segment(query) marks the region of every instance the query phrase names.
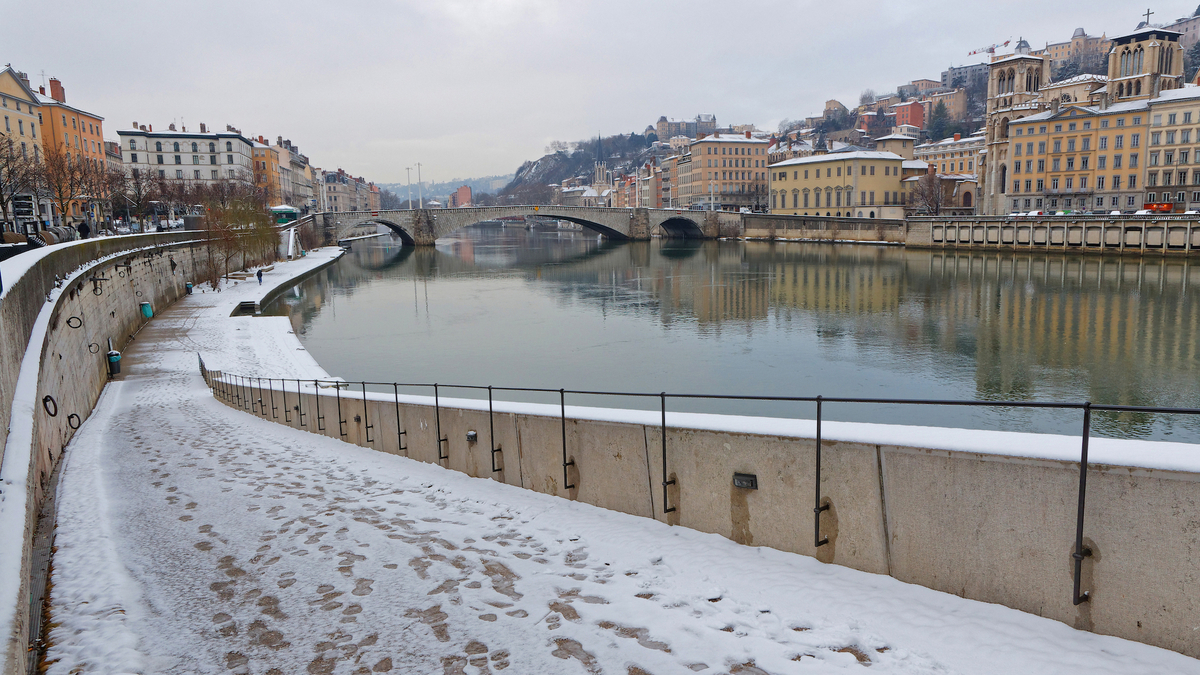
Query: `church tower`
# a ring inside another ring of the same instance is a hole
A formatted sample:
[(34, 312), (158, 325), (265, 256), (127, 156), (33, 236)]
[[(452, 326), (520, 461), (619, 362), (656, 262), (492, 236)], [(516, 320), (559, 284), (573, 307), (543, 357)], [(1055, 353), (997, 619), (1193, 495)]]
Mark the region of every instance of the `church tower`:
[(1183, 49), (1179, 42), (1181, 33), (1144, 24), (1131, 34), (1114, 38), (1108, 60), (1109, 67), (1107, 91), (1109, 103), (1155, 98), (1163, 91), (1183, 87)]

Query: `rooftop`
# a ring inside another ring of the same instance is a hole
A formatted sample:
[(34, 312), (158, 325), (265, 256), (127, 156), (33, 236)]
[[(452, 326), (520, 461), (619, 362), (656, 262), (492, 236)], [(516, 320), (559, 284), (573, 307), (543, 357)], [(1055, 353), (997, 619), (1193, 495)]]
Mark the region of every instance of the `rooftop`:
[(854, 151), (816, 155), (791, 159), (769, 165), (771, 167), (789, 166), (805, 164), (813, 164), (834, 161), (875, 160), (885, 160), (904, 161), (902, 157), (894, 153), (875, 151)]

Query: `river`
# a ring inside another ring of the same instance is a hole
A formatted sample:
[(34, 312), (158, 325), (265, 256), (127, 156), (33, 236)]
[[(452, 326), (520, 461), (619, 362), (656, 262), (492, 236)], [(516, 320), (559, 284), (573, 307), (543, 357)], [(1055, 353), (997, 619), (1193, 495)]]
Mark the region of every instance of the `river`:
[[(340, 262), (279, 295), (264, 312), (289, 315), (302, 342), (327, 371), (348, 380), (424, 382), (615, 391), (761, 395), (1061, 401), (1200, 407), (1200, 266), (1179, 260), (1013, 253), (925, 251), (874, 245), (667, 240), (611, 244), (586, 231), (531, 232), (512, 228), (466, 228), (428, 248), (405, 247), (392, 236), (357, 241)], [(828, 419), (1079, 434), (1081, 411), (828, 404), (823, 409)], [(1200, 417), (1095, 414), (1092, 433), (1108, 436), (1200, 442)], [(812, 418), (813, 403), (668, 400), (669, 409)], [(575, 395), (567, 404), (657, 408), (658, 400)], [(558, 402), (557, 395), (505, 393), (501, 398)], [(442, 395), (477, 396), (453, 388)]]

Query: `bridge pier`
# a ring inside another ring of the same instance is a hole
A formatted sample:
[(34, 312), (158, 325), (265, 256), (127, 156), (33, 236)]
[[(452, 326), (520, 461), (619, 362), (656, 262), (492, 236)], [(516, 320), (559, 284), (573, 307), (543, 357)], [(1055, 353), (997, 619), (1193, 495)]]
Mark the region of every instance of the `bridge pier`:
[(433, 246), (438, 237), (436, 233), (435, 222), (436, 215), (430, 210), (426, 209), (413, 211), (412, 228), (412, 235), (415, 245), (420, 246)]
[(649, 210), (645, 208), (635, 208), (631, 210), (628, 234), (628, 239), (636, 241), (647, 241), (651, 239), (651, 227), (650, 223)]

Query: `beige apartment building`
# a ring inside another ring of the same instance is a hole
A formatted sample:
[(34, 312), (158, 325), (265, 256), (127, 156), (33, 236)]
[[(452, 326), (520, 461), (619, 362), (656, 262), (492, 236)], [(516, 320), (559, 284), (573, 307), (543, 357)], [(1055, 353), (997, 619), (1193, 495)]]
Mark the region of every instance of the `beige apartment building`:
[(720, 210), (737, 210), (741, 208), (765, 210), (767, 203), (767, 173), (769, 140), (753, 137), (750, 132), (736, 135), (715, 134), (698, 139), (689, 146), (690, 159), (676, 170), (673, 182), (678, 184), (678, 206), (683, 207), (702, 206), (706, 208), (713, 207)]
[(956, 133), (953, 137), (934, 142), (918, 145), (914, 150), (914, 158), (928, 163), (938, 175), (957, 174), (976, 174), (981, 155), (985, 147), (985, 140), (983, 135), (964, 137)]
[(1174, 211), (1200, 210), (1200, 127), (1200, 86), (1165, 91), (1158, 97), (1148, 101), (1149, 126), (1147, 130), (1148, 142), (1145, 166), (1143, 204), (1171, 204)]
[(1098, 37), (1088, 35), (1084, 28), (1080, 27), (1075, 30), (1072, 36), (1068, 41), (1055, 43), (1047, 43), (1044, 50), (1039, 50), (1051, 59), (1051, 65), (1055, 67), (1072, 58), (1079, 56), (1089, 56), (1102, 57), (1108, 53), (1113, 43), (1103, 35)]
[(770, 213), (785, 215), (815, 215), (872, 218), (904, 218), (905, 205), (910, 198), (906, 191), (903, 172), (904, 158), (892, 152), (856, 151), (823, 154), (783, 161), (769, 167)]

